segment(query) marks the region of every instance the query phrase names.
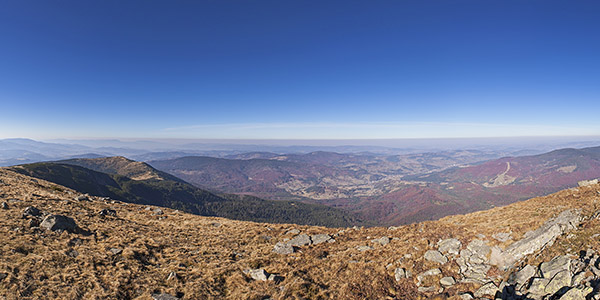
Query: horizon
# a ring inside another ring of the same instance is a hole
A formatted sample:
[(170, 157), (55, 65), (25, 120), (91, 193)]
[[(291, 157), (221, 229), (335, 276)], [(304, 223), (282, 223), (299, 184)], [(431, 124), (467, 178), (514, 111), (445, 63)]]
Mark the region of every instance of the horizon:
[(600, 94), (597, 83), (600, 78), (600, 38), (594, 30), (600, 26), (600, 4), (594, 1), (565, 2), (561, 1), (445, 2), (339, 2), (311, 3), (264, 1), (258, 3), (230, 2), (160, 2), (130, 1), (123, 3), (66, 1), (61, 4), (36, 2), (7, 2), (0, 13), (0, 33), (4, 46), (0, 51), (0, 100), (3, 104), (0, 138), (19, 136), (37, 139), (158, 138), (270, 140), (292, 139), (301, 140), (505, 137), (516, 136), (600, 136), (600, 120), (596, 116)]

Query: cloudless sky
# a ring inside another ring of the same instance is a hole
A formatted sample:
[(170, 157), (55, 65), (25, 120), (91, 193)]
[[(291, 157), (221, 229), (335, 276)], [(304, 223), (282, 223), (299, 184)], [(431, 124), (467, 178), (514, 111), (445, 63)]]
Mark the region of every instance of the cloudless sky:
[(107, 137), (184, 138), (411, 138), (537, 135), (600, 135), (600, 1), (480, 1), (390, 1), (147, 1), (21, 1), (0, 2), (0, 137), (60, 138)]

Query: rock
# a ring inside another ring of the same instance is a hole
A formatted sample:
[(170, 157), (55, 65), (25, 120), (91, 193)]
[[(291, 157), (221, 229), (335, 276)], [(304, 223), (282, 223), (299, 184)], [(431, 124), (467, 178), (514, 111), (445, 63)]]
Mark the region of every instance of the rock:
[(31, 206), (27, 207), (26, 207), (23, 212), (23, 217), (28, 217), (28, 216), (32, 217), (41, 216), (41, 211), (35, 207)]
[(153, 209), (155, 210), (151, 210), (153, 211), (153, 215), (162, 215), (165, 213), (161, 210), (163, 209), (157, 208)]
[(563, 256), (558, 256), (552, 259), (551, 261), (542, 263), (540, 266), (541, 275), (545, 278), (552, 278), (558, 273), (564, 270), (570, 271), (571, 259), (565, 255), (561, 255)]
[(362, 252), (365, 251), (372, 250), (373, 248), (369, 246), (363, 245), (361, 246), (357, 246), (356, 248), (357, 250)]
[(395, 276), (396, 281), (399, 281), (404, 278), (407, 278), (406, 273), (404, 268), (396, 268), (394, 274), (394, 278)]
[(471, 251), (471, 255), (470, 260), (473, 263), (482, 263), (487, 262), (487, 257), (491, 250), (491, 248), (487, 245), (487, 241), (476, 239), (475, 239), (467, 245), (467, 249)]
[(429, 250), (425, 253), (424, 257), (426, 260), (434, 262), (440, 264), (444, 264), (448, 262), (448, 259), (438, 251), (436, 250)]
[(296, 235), (300, 233), (300, 230), (296, 229), (292, 229), (290, 230), (289, 230), (285, 233), (286, 235), (289, 234)]
[(508, 246), (501, 254), (496, 257), (492, 263), (502, 270), (505, 270), (522, 258), (552, 244), (558, 236), (568, 231), (576, 228), (581, 221), (580, 210), (567, 210), (562, 212), (556, 217), (551, 219), (546, 222), (538, 229), (526, 233), (524, 238)]
[(417, 290), (422, 293), (426, 293), (437, 292), (438, 290), (439, 289), (434, 286), (429, 286), (431, 287), (418, 287), (418, 289)]
[(530, 265), (527, 265), (524, 267), (516, 273), (514, 275), (514, 279), (510, 282), (516, 284), (518, 288), (519, 288), (525, 284), (535, 275), (537, 271), (536, 268)]
[(79, 252), (73, 249), (71, 250), (67, 252), (66, 251), (66, 255), (70, 257), (75, 258), (78, 256), (79, 256)]
[(458, 296), (460, 300), (470, 300), (474, 299), (473, 295), (469, 293), (463, 293)]
[(84, 195), (81, 195), (74, 198), (77, 201), (89, 201), (89, 200), (88, 196)]
[(112, 248), (108, 250), (114, 255), (118, 255), (122, 253), (122, 249), (118, 248)]
[(311, 243), (311, 240), (309, 236), (305, 234), (302, 234), (298, 235), (286, 243), (289, 244), (287, 245), (299, 247), (312, 244)]
[(0, 208), (3, 209), (9, 209), (9, 207), (8, 203), (4, 202), (3, 201), (0, 205)]
[(495, 297), (496, 293), (498, 292), (498, 288), (493, 282), (489, 282), (479, 288), (473, 295), (477, 298), (481, 298), (485, 296), (490, 296)]
[(557, 273), (556, 274), (550, 281), (546, 287), (545, 286), (544, 292), (551, 295), (555, 293), (564, 287), (570, 286), (571, 282), (571, 276), (569, 271), (568, 270), (564, 270)]
[(528, 295), (545, 295), (545, 289), (548, 284), (551, 280), (548, 278), (533, 278), (528, 288)]
[(581, 187), (583, 187), (592, 185), (600, 183), (598, 179), (594, 179), (592, 180), (583, 180), (578, 182), (578, 186)]
[(254, 280), (265, 281), (267, 281), (268, 277), (268, 273), (263, 269), (248, 269), (243, 272)]
[(75, 222), (72, 218), (61, 215), (47, 215), (41, 223), (40, 226), (42, 228), (53, 231), (66, 231), (71, 233), (75, 233), (79, 230)]
[(564, 294), (558, 299), (560, 300), (585, 300), (587, 295), (591, 293), (594, 289), (590, 287), (583, 287), (581, 288), (572, 288), (570, 289)]
[(173, 296), (169, 294), (162, 293), (160, 294), (152, 294), (152, 296), (153, 300), (179, 300), (180, 298)]
[(441, 270), (437, 268), (433, 269), (431, 269), (424, 272), (418, 275), (417, 274), (418, 285), (420, 285), (420, 283), (425, 277), (432, 276), (436, 276), (441, 274)]
[(440, 279), (440, 284), (445, 287), (448, 287), (454, 285), (456, 282), (454, 278), (449, 276), (450, 277), (444, 277)]
[(278, 283), (284, 280), (285, 278), (282, 276), (274, 274), (270, 274), (268, 277), (268, 281), (275, 281), (273, 282)]
[(30, 219), (28, 224), (30, 228), (39, 227), (40, 225), (40, 221), (37, 219)]
[(284, 243), (278, 242), (274, 247), (273, 252), (278, 254), (287, 255), (293, 253), (294, 253), (294, 247), (286, 243)]
[(311, 235), (310, 239), (311, 239), (312, 244), (319, 244), (325, 242), (326, 242), (332, 239), (328, 234), (318, 234), (314, 235)]
[(115, 216), (116, 218), (116, 211), (112, 209), (102, 209), (99, 213), (99, 215), (106, 216)]
[(460, 240), (453, 238), (448, 239), (442, 240), (437, 243), (438, 249), (441, 253), (446, 254), (451, 254), (458, 255), (460, 250), (461, 244)]
[(384, 246), (390, 243), (390, 241), (389, 237), (385, 236), (377, 239), (373, 239), (372, 242), (375, 243), (379, 244), (383, 246)]
[(511, 233), (507, 232), (503, 232), (501, 233), (497, 233), (492, 235), (492, 239), (493, 238), (501, 242), (505, 242), (510, 240), (511, 238)]
[(7, 276), (8, 278), (8, 273), (0, 273), (0, 281), (4, 280)]
[(69, 239), (68, 246), (74, 247), (72, 246), (78, 246), (83, 244), (83, 240), (79, 238), (74, 238), (70, 240)]

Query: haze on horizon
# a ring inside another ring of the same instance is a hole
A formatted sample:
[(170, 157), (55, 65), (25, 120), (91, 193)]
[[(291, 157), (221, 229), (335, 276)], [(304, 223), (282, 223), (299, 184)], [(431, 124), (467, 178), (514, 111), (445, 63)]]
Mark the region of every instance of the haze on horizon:
[(600, 54), (600, 4), (596, 1), (333, 1), (319, 2), (271, 1), (135, 1), (124, 2), (40, 1), (9, 1), (0, 9), (0, 100), (2, 111), (0, 138), (24, 137), (38, 139), (134, 138), (151, 139), (300, 140), (427, 139), (447, 138), (599, 136)]

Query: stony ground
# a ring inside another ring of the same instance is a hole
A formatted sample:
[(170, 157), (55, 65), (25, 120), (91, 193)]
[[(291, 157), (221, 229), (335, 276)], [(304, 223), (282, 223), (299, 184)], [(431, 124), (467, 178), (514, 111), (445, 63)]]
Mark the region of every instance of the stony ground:
[[(576, 285), (572, 282), (553, 294), (539, 297), (557, 298), (577, 287), (590, 298), (599, 292), (588, 286), (599, 283), (589, 262), (600, 249), (600, 222), (596, 214), (600, 209), (600, 184), (581, 187), (491, 210), (400, 227), (382, 228), (331, 228), (278, 224), (265, 224), (196, 216), (169, 209), (135, 205), (81, 195), (69, 189), (0, 169), (0, 217), (0, 299), (168, 299), (168, 295), (184, 299), (425, 299), (430, 297), (464, 299), (474, 296), (493, 298), (503, 287), (510, 286), (513, 298), (528, 293), (530, 283), (542, 284), (544, 290), (553, 278), (544, 278), (539, 265), (561, 255), (568, 255), (570, 264), (582, 260), (583, 280)], [(495, 257), (502, 257), (519, 241), (533, 235), (524, 233), (546, 227), (565, 211), (577, 212), (577, 221), (558, 225), (558, 233), (549, 240), (543, 234), (541, 247), (508, 266), (492, 263)], [(528, 265), (535, 270), (522, 291), (513, 278)], [(485, 269), (484, 275), (473, 271), (481, 266)], [(454, 250), (450, 238), (461, 243)], [(32, 206), (40, 210), (40, 215), (27, 209)], [(70, 218), (76, 225), (75, 229), (68, 226)], [(574, 267), (568, 276), (576, 276)], [(491, 291), (487, 295), (481, 286)]]

